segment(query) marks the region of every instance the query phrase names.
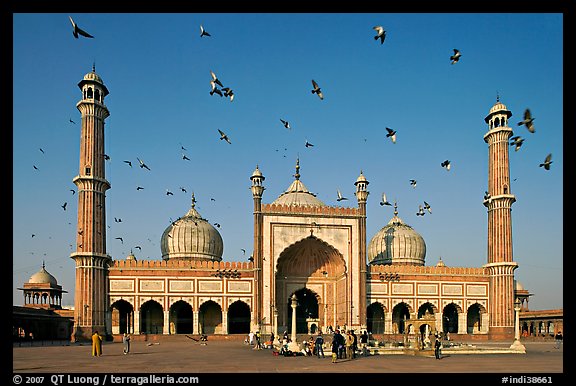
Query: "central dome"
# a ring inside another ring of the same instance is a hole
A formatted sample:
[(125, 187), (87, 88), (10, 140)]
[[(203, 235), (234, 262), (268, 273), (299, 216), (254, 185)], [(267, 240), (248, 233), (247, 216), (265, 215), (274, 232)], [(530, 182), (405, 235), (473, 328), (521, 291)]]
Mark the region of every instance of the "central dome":
[(397, 211), (395, 211), (394, 216), (387, 225), (382, 228), (371, 240), (368, 247), (368, 259), (370, 264), (389, 265), (418, 265), (423, 266), (425, 262), (426, 246), (423, 237), (411, 227), (403, 222), (397, 215)]
[(319, 206), (326, 206), (323, 202), (316, 197), (316, 195), (309, 191), (304, 184), (300, 180), (299, 167), (299, 161), (297, 159), (295, 179), (284, 193), (281, 194), (272, 204), (282, 205)]
[(182, 259), (191, 260), (193, 259), (222, 261), (223, 241), (219, 232), (206, 220), (202, 218), (195, 208), (195, 199), (193, 194), (191, 208), (185, 215), (172, 223), (163, 233), (161, 240), (161, 245), (162, 259), (166, 260), (173, 259)]
[(45, 270), (45, 266), (43, 263), (41, 270), (31, 276), (28, 282), (30, 284), (46, 284), (57, 285), (57, 279)]

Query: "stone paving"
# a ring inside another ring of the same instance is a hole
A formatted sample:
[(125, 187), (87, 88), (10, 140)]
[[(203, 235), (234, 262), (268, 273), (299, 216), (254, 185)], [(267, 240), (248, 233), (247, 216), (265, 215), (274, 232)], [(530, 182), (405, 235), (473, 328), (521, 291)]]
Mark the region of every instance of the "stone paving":
[(387, 355), (373, 355), (352, 360), (342, 359), (335, 364), (331, 363), (330, 353), (323, 359), (302, 356), (292, 357), (274, 356), (271, 349), (255, 350), (241, 341), (209, 341), (207, 345), (187, 339), (178, 341), (154, 342), (136, 341), (132, 343), (130, 354), (123, 355), (121, 342), (108, 342), (103, 345), (103, 356), (92, 357), (90, 344), (72, 344), (68, 346), (13, 347), (13, 374), (31, 373), (68, 374), (73, 373), (104, 374), (161, 374), (182, 373), (198, 375), (201, 381), (203, 374), (209, 378), (209, 374), (234, 375), (258, 373), (313, 374), (325, 373), (356, 376), (373, 373), (393, 373), (406, 375), (438, 373), (473, 373), (496, 374), (499, 381), (504, 375), (525, 376), (550, 375), (553, 381), (564, 377), (563, 348), (555, 349), (553, 342), (525, 342), (526, 354), (495, 354), (445, 355), (440, 361), (431, 356)]

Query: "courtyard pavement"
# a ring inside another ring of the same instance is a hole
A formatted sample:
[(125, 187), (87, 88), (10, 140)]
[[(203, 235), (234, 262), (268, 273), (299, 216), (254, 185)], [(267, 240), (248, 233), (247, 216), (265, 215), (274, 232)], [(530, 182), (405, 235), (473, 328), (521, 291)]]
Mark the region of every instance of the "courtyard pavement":
[[(471, 373), (488, 375), (499, 383), (535, 383), (527, 380), (515, 382), (502, 380), (507, 376), (516, 377), (525, 376), (529, 377), (546, 376), (551, 378), (539, 383), (561, 382), (569, 376), (563, 370), (573, 371), (570, 366), (564, 367), (564, 348), (554, 349), (554, 342), (525, 342), (526, 354), (446, 354), (439, 361), (432, 356), (391, 355), (375, 355), (353, 359), (340, 359), (336, 364), (332, 363), (329, 351), (324, 359), (300, 356), (294, 357), (273, 356), (271, 349), (255, 350), (241, 341), (209, 341), (206, 346), (188, 339), (155, 342), (133, 341), (129, 355), (123, 355), (123, 345), (118, 342), (104, 342), (102, 357), (92, 357), (90, 344), (71, 344), (67, 346), (51, 346), (13, 347), (13, 374), (81, 374), (157, 374), (196, 375), (201, 382), (219, 376), (241, 380), (243, 376), (258, 373), (265, 377), (267, 373), (275, 373), (274, 379), (282, 380), (308, 375), (319, 381), (316, 375), (336, 374), (344, 379), (348, 376), (357, 377), (376, 373), (401, 374), (403, 379), (441, 373)], [(501, 348), (510, 344), (500, 344)]]

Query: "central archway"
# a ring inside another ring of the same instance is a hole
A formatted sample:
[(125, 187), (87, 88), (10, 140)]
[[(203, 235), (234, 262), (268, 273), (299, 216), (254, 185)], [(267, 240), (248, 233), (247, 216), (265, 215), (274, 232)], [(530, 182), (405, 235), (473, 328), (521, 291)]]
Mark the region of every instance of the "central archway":
[[(275, 298), (274, 305), (278, 313), (278, 328), (290, 331), (292, 310), (290, 306), (290, 298), (293, 293), (306, 289), (312, 292), (304, 307), (309, 307), (307, 311), (303, 309), (297, 309), (297, 332), (308, 332), (308, 321), (299, 318), (302, 313), (313, 312), (314, 317), (308, 316), (308, 319), (317, 319), (314, 328), (350, 324), (347, 318), (350, 313), (349, 291), (346, 263), (342, 254), (335, 248), (326, 242), (312, 235), (311, 235), (296, 242), (285, 249), (279, 255), (276, 266), (275, 285)], [(307, 292), (297, 293), (300, 306)]]
[[(306, 287), (294, 292), (297, 298), (296, 317), (296, 332), (301, 334), (304, 333), (313, 333), (309, 327), (309, 325), (317, 325), (319, 317), (319, 306), (318, 295)], [(291, 331), (292, 321), (292, 313), (291, 300), (287, 301), (288, 325), (288, 330)]]

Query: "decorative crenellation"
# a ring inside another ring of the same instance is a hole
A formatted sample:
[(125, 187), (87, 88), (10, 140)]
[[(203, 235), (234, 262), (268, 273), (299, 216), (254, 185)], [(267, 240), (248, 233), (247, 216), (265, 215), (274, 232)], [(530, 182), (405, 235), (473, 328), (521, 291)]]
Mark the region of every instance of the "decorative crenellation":
[(247, 274), (255, 268), (253, 262), (233, 262), (225, 261), (188, 260), (176, 259), (174, 260), (114, 260), (113, 262), (112, 269), (116, 268), (120, 269), (131, 268), (178, 269), (232, 269), (248, 271)]
[[(396, 274), (416, 275), (423, 274), (450, 275), (481, 276), (488, 274), (488, 270), (483, 267), (471, 267), (425, 266), (403, 265), (372, 265), (367, 268), (368, 275), (373, 274), (386, 273), (395, 275)], [(374, 275), (371, 279), (378, 279), (380, 275)]]
[(262, 212), (268, 214), (288, 214), (292, 215), (299, 214), (325, 215), (330, 216), (338, 216), (357, 217), (361, 215), (361, 214), (358, 208), (348, 207), (329, 206), (295, 205), (270, 204), (262, 204)]

